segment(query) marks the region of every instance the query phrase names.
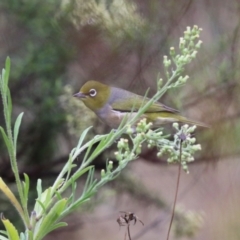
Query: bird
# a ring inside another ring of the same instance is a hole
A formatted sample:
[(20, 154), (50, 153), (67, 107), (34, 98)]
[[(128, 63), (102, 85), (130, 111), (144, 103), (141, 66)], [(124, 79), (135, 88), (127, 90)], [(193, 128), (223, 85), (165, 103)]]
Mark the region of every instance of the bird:
[[(148, 98), (123, 89), (107, 85), (95, 80), (89, 80), (82, 86), (79, 92), (73, 95), (74, 97), (78, 98), (90, 109), (105, 123), (112, 129), (117, 129), (121, 123), (123, 119), (130, 120), (136, 115), (140, 107), (147, 103), (150, 99)], [(143, 114), (139, 120), (146, 118), (147, 122), (152, 122), (152, 128), (158, 128), (167, 123), (172, 123), (177, 122), (204, 127), (208, 127), (206, 124), (192, 120), (180, 115), (179, 111), (165, 105), (159, 102), (154, 102)]]

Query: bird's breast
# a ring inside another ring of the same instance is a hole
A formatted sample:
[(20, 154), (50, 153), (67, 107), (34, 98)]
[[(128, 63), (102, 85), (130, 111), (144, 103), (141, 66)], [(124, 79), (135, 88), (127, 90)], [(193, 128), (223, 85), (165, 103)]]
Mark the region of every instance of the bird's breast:
[(123, 120), (124, 118), (127, 123), (130, 119), (132, 119), (136, 114), (137, 113), (122, 112), (114, 110), (109, 106), (110, 107), (106, 107), (100, 111), (96, 112), (97, 116), (104, 122), (109, 126), (114, 129), (117, 129)]

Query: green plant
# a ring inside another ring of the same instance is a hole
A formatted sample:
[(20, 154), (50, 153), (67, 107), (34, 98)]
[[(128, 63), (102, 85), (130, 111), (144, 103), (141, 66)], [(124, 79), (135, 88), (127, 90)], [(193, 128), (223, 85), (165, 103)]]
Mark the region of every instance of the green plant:
[[(120, 172), (127, 166), (129, 162), (137, 158), (141, 151), (142, 144), (147, 143), (148, 148), (157, 147), (159, 156), (164, 154), (168, 156), (168, 162), (171, 163), (179, 162), (179, 153), (181, 153), (180, 163), (184, 170), (188, 172), (188, 163), (194, 160), (193, 156), (196, 151), (200, 149), (200, 145), (195, 143), (196, 139), (191, 137), (191, 133), (195, 130), (195, 126), (190, 127), (186, 125), (179, 127), (177, 123), (173, 124), (176, 131), (174, 135), (174, 140), (169, 140), (169, 135), (163, 134), (163, 127), (152, 131), (150, 123), (146, 123), (145, 119), (140, 121), (135, 132), (131, 127), (151, 104), (156, 101), (169, 89), (178, 87), (184, 84), (189, 76), (182, 76), (185, 65), (189, 63), (194, 59), (201, 44), (198, 40), (201, 29), (196, 26), (192, 28), (188, 27), (184, 34), (184, 37), (180, 39), (179, 54), (176, 54), (174, 48), (170, 48), (170, 58), (164, 56), (164, 65), (165, 69), (166, 83), (161, 77), (157, 82), (158, 87), (157, 92), (146, 104), (142, 106), (138, 113), (135, 117), (125, 124), (124, 120), (117, 130), (112, 130), (109, 134), (103, 135), (97, 135), (89, 141), (84, 144), (84, 140), (87, 135), (90, 128), (84, 130), (76, 147), (70, 152), (68, 160), (51, 186), (43, 191), (41, 179), (37, 181), (37, 198), (34, 208), (29, 216), (28, 201), (28, 197), (30, 181), (26, 173), (24, 176), (24, 181), (21, 181), (18, 169), (16, 152), (17, 148), (17, 138), (23, 115), (22, 112), (17, 118), (12, 132), (11, 121), (12, 105), (10, 91), (8, 87), (8, 83), (10, 71), (10, 59), (7, 57), (5, 69), (3, 69), (0, 81), (0, 88), (3, 104), (4, 116), (6, 125), (6, 129), (0, 128), (10, 159), (11, 165), (15, 178), (20, 201), (19, 202), (15, 196), (0, 177), (0, 188), (15, 207), (25, 226), (25, 231), (19, 234), (11, 222), (1, 215), (1, 219), (7, 231), (1, 231), (0, 239), (16, 239), (40, 240), (50, 232), (60, 227), (68, 225), (61, 221), (64, 217), (75, 211), (93, 196), (103, 185), (117, 177)], [(94, 179), (94, 166), (90, 165), (93, 160), (102, 152), (107, 148), (113, 144), (117, 139), (117, 149), (115, 154), (118, 164), (115, 168), (112, 161), (107, 161), (106, 169), (102, 170), (100, 179)], [(88, 174), (84, 189), (80, 196), (76, 196), (77, 180), (85, 174)], [(77, 169), (74, 163), (79, 154), (83, 152), (85, 149), (86, 153), (80, 165)], [(133, 147), (131, 147), (127, 139), (121, 138), (124, 133), (129, 135)], [(70, 194), (65, 191), (71, 189)], [(93, 145), (98, 145), (93, 149)]]

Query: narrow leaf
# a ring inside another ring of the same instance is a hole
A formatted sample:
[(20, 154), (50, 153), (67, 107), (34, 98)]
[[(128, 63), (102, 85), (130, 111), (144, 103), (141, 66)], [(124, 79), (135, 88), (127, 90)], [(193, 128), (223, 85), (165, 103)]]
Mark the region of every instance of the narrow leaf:
[(30, 236), (29, 232), (33, 232), (28, 230), (24, 233), (22, 231), (20, 234), (20, 240), (33, 240), (33, 238), (31, 238), (31, 234)]
[(45, 214), (46, 210), (46, 209), (44, 205), (40, 200), (36, 199), (35, 209), (34, 207), (35, 210), (36, 208), (36, 212), (40, 212), (38, 211), (39, 207), (37, 204), (39, 204)]
[(58, 223), (57, 223), (51, 227), (49, 228), (49, 232), (53, 232), (52, 231), (57, 229), (61, 227), (65, 227), (69, 225), (68, 224), (64, 222), (60, 222)]
[(19, 202), (15, 196), (5, 183), (2, 179), (1, 177), (0, 180), (0, 189), (6, 196), (10, 201), (14, 207), (15, 207), (19, 214), (22, 218), (23, 220), (24, 218), (24, 213), (22, 208)]
[(0, 230), (0, 234), (2, 234), (6, 236), (7, 236), (7, 232), (3, 230)]
[(5, 90), (6, 92), (6, 86), (8, 86), (9, 75), (10, 73), (10, 68), (11, 64), (10, 59), (8, 56), (6, 59), (5, 65), (5, 69), (6, 71), (4, 75), (4, 80)]
[(45, 212), (51, 200), (51, 188), (46, 189), (44, 192), (43, 191), (36, 201), (34, 209), (34, 210), (38, 215), (43, 209)]
[(24, 173), (24, 180), (25, 178), (24, 185), (24, 190), (23, 188), (24, 192), (24, 200), (25, 198), (27, 202), (28, 197), (29, 187), (29, 179), (28, 175)]
[(82, 164), (85, 163), (88, 157), (93, 145), (90, 145), (87, 149), (86, 154), (85, 152), (84, 159), (82, 160)]
[(11, 152), (11, 146), (8, 138), (6, 134), (4, 129), (0, 126), (0, 130), (2, 134), (5, 144), (8, 150), (9, 155)]
[(63, 198), (59, 192), (57, 190), (55, 193), (58, 199), (59, 200), (63, 199)]
[(3, 86), (3, 79), (1, 73), (0, 76), (0, 91), (2, 96), (3, 92), (3, 88), (2, 90)]
[(9, 89), (7, 86), (7, 100), (8, 114), (8, 120), (11, 121), (12, 109), (12, 103), (11, 94)]
[(89, 166), (84, 168), (80, 170), (77, 170), (71, 178), (75, 181), (81, 176), (93, 168), (95, 168), (91, 165)]
[(45, 235), (49, 233), (54, 226), (54, 224), (61, 216), (62, 212), (63, 212), (66, 205), (67, 201), (66, 199), (61, 199), (60, 201), (56, 202), (56, 203), (46, 215), (43, 219), (41, 223), (41, 226), (39, 226), (38, 231), (37, 233), (36, 231), (35, 239), (42, 239)]
[(19, 114), (16, 120), (14, 127), (14, 146), (16, 150), (17, 145), (17, 141), (19, 130), (19, 129), (24, 112), (23, 114), (23, 112)]
[(71, 199), (72, 203), (75, 201), (75, 197), (77, 185), (77, 183), (72, 180), (74, 179), (71, 179), (72, 191), (72, 196), (71, 194), (72, 201)]
[(81, 136), (78, 143), (77, 147), (75, 149), (73, 159), (74, 159), (78, 156), (75, 156), (76, 153), (80, 147), (81, 147), (84, 140), (88, 132), (92, 127), (88, 127), (90, 128), (85, 129), (81, 135)]
[(83, 194), (88, 191), (90, 190), (88, 189), (92, 186), (93, 182), (94, 173), (95, 169), (93, 168), (91, 168), (88, 173), (87, 179), (85, 184), (84, 187), (83, 191), (82, 195)]
[(9, 220), (4, 218), (3, 214), (1, 214), (1, 220), (4, 225), (8, 235), (9, 240), (20, 240), (18, 232), (15, 227)]
[(87, 167), (86, 167), (81, 170), (80, 169), (76, 171), (66, 183), (67, 184), (65, 184), (63, 189), (61, 189), (61, 192), (67, 188), (72, 184), (72, 182), (76, 181), (78, 178), (88, 171), (89, 171), (89, 169), (93, 168), (93, 166), (89, 166)]
[(28, 233), (27, 237), (28, 235), (27, 239), (24, 240), (33, 240), (33, 231), (29, 230), (26, 232)]
[(5, 78), (6, 70), (4, 69), (2, 69), (1, 82), (1, 92), (3, 99), (5, 96), (5, 92), (6, 94), (5, 89)]
[(9, 240), (9, 239), (5, 237), (0, 235), (0, 240)]
[(91, 126), (89, 127), (83, 131), (80, 138), (77, 146), (76, 149), (79, 149), (81, 146), (88, 132), (92, 127)]
[[(8, 234), (6, 231), (0, 230), (0, 234), (3, 234), (1, 235), (0, 236), (0, 240), (10, 240), (6, 237), (4, 237), (9, 235)], [(3, 236), (3, 235), (4, 235), (5, 236)]]
[(43, 180), (39, 179), (37, 181), (37, 193), (39, 199), (42, 193), (42, 181)]

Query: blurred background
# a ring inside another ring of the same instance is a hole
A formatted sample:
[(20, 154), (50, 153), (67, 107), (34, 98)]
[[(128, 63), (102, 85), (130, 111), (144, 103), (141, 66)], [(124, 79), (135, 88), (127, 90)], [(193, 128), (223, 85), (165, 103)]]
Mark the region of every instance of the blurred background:
[[(96, 134), (106, 133), (110, 130), (97, 120), (94, 115), (72, 96), (86, 80), (93, 79), (142, 94), (150, 87), (150, 95), (155, 94), (157, 74), (163, 72), (162, 60), (172, 46), (177, 48), (179, 40), (187, 26), (197, 25), (203, 29), (201, 37), (203, 44), (196, 58), (187, 68), (186, 73), (191, 77), (184, 87), (170, 91), (160, 100), (167, 105), (179, 109), (185, 116), (211, 125), (210, 129), (197, 128), (196, 137), (203, 149), (196, 156), (196, 161), (190, 165), (190, 174), (182, 173), (177, 204), (177, 216), (172, 231), (171, 239), (226, 239), (231, 240), (240, 239), (240, 207), (240, 166), (239, 162), (240, 146), (240, 112), (239, 108), (240, 98), (240, 2), (236, 0), (223, 1), (189, 0), (87, 0), (1, 0), (0, 5), (0, 68), (4, 67), (5, 58), (10, 55), (11, 63), (10, 85), (14, 109), (14, 120), (20, 112), (25, 112), (20, 133), (17, 153), (20, 172), (28, 174), (31, 180), (31, 205), (36, 198), (35, 183), (40, 177), (46, 187), (50, 184), (68, 158), (69, 151), (76, 145), (81, 133), (87, 126), (95, 125), (89, 138)], [(106, 186), (82, 209), (66, 219), (70, 226), (51, 233), (46, 239), (64, 239), (68, 236), (72, 239), (124, 239), (125, 229), (119, 227), (116, 221), (120, 211), (133, 211), (145, 225), (138, 223), (132, 229), (133, 239), (165, 239), (170, 220), (171, 212), (176, 186), (178, 167), (167, 165), (165, 159), (157, 159), (154, 149), (143, 152), (138, 160), (132, 162), (120, 177)], [(0, 176), (14, 189), (14, 180), (5, 146), (0, 140)], [(0, 193), (0, 211), (12, 221), (17, 219), (15, 210), (9, 205), (2, 193)], [(114, 145), (95, 160), (96, 169), (101, 170), (108, 158), (113, 159)], [(166, 131), (171, 133), (172, 129), (166, 126)], [(4, 125), (1, 113), (0, 124)]]

